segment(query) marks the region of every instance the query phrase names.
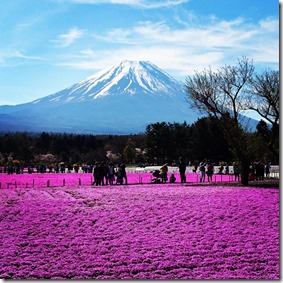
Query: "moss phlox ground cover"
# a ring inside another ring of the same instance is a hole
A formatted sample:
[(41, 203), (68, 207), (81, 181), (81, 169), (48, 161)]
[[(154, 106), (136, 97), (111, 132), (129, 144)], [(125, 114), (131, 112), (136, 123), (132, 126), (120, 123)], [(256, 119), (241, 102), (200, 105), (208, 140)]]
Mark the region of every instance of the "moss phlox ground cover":
[[(0, 188), (19, 188), (17, 187), (26, 188), (39, 188), (50, 186), (50, 187), (61, 186), (79, 186), (84, 185), (89, 186), (93, 181), (93, 175), (90, 173), (64, 173), (60, 174), (56, 173), (47, 173), (43, 174), (37, 173), (32, 174), (10, 174), (12, 175), (4, 174), (0, 174)], [(128, 183), (133, 184), (144, 183), (142, 184), (151, 183), (153, 178), (152, 173), (148, 172), (144, 173), (131, 172), (127, 173)], [(213, 177), (213, 182), (231, 182), (235, 181), (234, 175), (223, 175), (215, 174)], [(198, 183), (200, 180), (200, 174), (196, 173), (187, 172), (186, 177), (187, 182), (192, 183)], [(176, 182), (180, 182), (180, 175), (177, 171), (175, 174)], [(170, 176), (171, 172), (167, 175)], [(207, 183), (207, 177), (206, 180)]]
[(163, 184), (92, 187), (88, 186), (79, 187), (75, 186), (44, 188), (25, 188), (1, 189), (0, 217), (1, 245), (2, 259), (0, 263), (0, 278), (27, 279), (209, 279), (279, 279), (279, 191), (275, 188), (265, 189), (244, 187), (204, 186), (200, 187)]

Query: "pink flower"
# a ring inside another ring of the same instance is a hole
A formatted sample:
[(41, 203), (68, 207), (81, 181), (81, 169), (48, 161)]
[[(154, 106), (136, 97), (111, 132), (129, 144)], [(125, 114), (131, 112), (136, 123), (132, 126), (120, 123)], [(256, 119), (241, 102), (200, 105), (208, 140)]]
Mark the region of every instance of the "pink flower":
[[(3, 259), (0, 263), (0, 278), (21, 279), (201, 279), (279, 279), (279, 190), (243, 187), (200, 186), (189, 186), (181, 184), (151, 184), (118, 186), (90, 187), (90, 174), (80, 174), (82, 186), (77, 185), (77, 174), (65, 174), (66, 187), (60, 185), (62, 174), (57, 174), (58, 180), (52, 174), (32, 175), (12, 176), (27, 178), (22, 183), (29, 182), (33, 177), (44, 185), (50, 177), (50, 184), (59, 183), (59, 187), (2, 187), (0, 208), (1, 250)], [(129, 183), (133, 180), (129, 174)]]

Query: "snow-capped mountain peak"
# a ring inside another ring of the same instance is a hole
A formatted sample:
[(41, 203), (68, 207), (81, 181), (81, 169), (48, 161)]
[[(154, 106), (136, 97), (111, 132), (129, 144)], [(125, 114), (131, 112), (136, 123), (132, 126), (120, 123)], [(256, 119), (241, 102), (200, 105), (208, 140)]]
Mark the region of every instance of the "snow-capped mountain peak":
[(57, 132), (104, 134), (131, 134), (143, 133), (149, 124), (163, 121), (172, 123), (185, 121), (189, 124), (195, 121), (202, 116), (189, 106), (186, 99), (186, 92), (183, 84), (179, 82), (150, 62), (125, 60), (119, 64), (103, 70), (68, 88), (53, 94), (31, 102), (14, 106), (0, 106), (0, 131), (21, 131), (38, 132), (42, 131)]
[(57, 103), (63, 103), (85, 101), (91, 101), (108, 96), (119, 95), (149, 95), (158, 96), (163, 95), (174, 96), (179, 93), (184, 91), (180, 83), (155, 65), (148, 61), (137, 61), (124, 60), (120, 64), (107, 68), (88, 77), (79, 83), (73, 85), (66, 89), (44, 98), (34, 101), (34, 103), (50, 102)]

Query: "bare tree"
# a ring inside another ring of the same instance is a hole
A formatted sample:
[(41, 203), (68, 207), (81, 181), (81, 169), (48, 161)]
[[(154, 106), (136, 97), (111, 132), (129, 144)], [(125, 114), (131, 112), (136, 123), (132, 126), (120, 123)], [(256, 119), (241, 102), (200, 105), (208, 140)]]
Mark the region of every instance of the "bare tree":
[(249, 94), (248, 99), (248, 103), (247, 108), (255, 111), (272, 125), (279, 125), (279, 118), (280, 114), (279, 109), (279, 71), (269, 70), (271, 71), (266, 71), (259, 75), (255, 75), (251, 81), (247, 93)]
[(271, 125), (270, 130), (261, 131), (261, 133), (267, 141), (267, 145), (270, 150), (277, 159), (279, 159), (279, 119), (280, 115), (279, 106), (279, 89), (280, 85), (279, 80), (279, 71), (267, 70), (262, 73), (262, 74), (254, 76), (249, 85), (247, 92), (247, 108), (254, 111), (260, 115), (266, 121)]
[(221, 124), (225, 132), (227, 140), (229, 143), (234, 154), (241, 164), (241, 181), (243, 185), (247, 185), (248, 183), (249, 166), (251, 161), (249, 156), (247, 140), (247, 129), (244, 128), (243, 117), (240, 112), (245, 109), (246, 93), (244, 90), (247, 84), (252, 77), (254, 72), (253, 62), (247, 58), (244, 57), (238, 60), (238, 64), (234, 66), (227, 65), (215, 71), (209, 69), (202, 72), (195, 72), (195, 76), (187, 77), (186, 82), (186, 86), (189, 100), (192, 106), (197, 108), (202, 113), (214, 116)]

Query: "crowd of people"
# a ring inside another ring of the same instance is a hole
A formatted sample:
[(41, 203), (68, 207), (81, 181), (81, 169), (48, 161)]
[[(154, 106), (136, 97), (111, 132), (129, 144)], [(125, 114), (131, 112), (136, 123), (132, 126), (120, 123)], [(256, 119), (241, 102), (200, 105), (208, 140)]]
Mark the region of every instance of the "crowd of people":
[[(48, 166), (44, 164), (38, 164), (34, 166), (27, 166), (27, 173), (31, 174), (32, 173), (66, 173), (66, 172), (70, 173), (74, 170), (77, 174), (79, 172), (79, 168), (81, 168), (77, 165), (66, 164), (63, 162), (59, 163), (55, 163), (54, 165), (50, 165)], [(19, 165), (10, 165), (6, 166), (0, 167), (0, 173), (4, 173), (11, 174), (15, 173), (18, 174), (22, 174), (25, 172), (25, 168), (23, 166)]]
[[(66, 164), (62, 162), (53, 166), (38, 165), (34, 168), (29, 165), (27, 169), (28, 173), (34, 173), (32, 172), (42, 173), (51, 172), (57, 173), (76, 172), (78, 174), (80, 167), (83, 173), (92, 173), (94, 178), (92, 185), (100, 186), (101, 185), (128, 184), (125, 162), (122, 162), (114, 166), (113, 162), (103, 162), (97, 162), (93, 165), (82, 165), (84, 166)], [(214, 165), (212, 161), (204, 159), (201, 162), (193, 164), (193, 173), (200, 173), (200, 182), (212, 182), (212, 178), (214, 173)], [(265, 163), (261, 161), (250, 164), (249, 181), (259, 180), (263, 180), (270, 177), (270, 163)], [(169, 183), (175, 183), (177, 179), (173, 171), (168, 179), (168, 163), (165, 163), (160, 169), (151, 171), (153, 178), (151, 183), (165, 183), (169, 180)], [(236, 161), (232, 163), (233, 170), (230, 172), (228, 163), (224, 164), (222, 163), (219, 168), (217, 174), (234, 175), (235, 181), (240, 181), (240, 177), (241, 167), (239, 162)], [(179, 170), (180, 178), (180, 183), (186, 183), (186, 176), (187, 164), (184, 158), (181, 156), (176, 164)], [(19, 166), (5, 166), (1, 168), (0, 173), (14, 174), (12, 173), (23, 174), (23, 167)]]
[(126, 171), (126, 167), (124, 162), (120, 163), (116, 169), (114, 165), (111, 161), (109, 164), (108, 164), (104, 162), (96, 162), (94, 167), (93, 170), (93, 174), (94, 180), (92, 184), (97, 186), (104, 185), (113, 185), (115, 180), (116, 180), (116, 184), (121, 184), (119, 185), (125, 184), (127, 185), (128, 183)]
[(259, 180), (261, 181), (264, 180), (265, 176), (267, 178), (269, 178), (270, 174), (270, 163), (263, 164), (265, 163), (261, 161), (257, 161), (259, 162), (254, 162), (250, 167), (249, 179), (250, 181)]
[[(161, 170), (156, 170), (152, 171), (152, 174), (154, 178), (152, 181), (152, 183), (163, 183), (168, 181), (168, 163), (166, 163), (159, 169)], [(178, 166), (180, 175), (180, 179), (181, 183), (186, 183), (186, 176), (185, 174), (187, 165), (183, 157), (180, 157), (179, 159)], [(176, 178), (174, 173), (171, 173), (170, 177), (169, 178), (169, 183), (174, 183), (176, 182)]]
[(207, 178), (208, 182), (212, 182), (212, 177), (214, 173), (214, 166), (212, 162), (204, 160), (199, 164), (200, 178), (200, 182), (205, 182), (205, 177), (207, 174)]
[[(251, 164), (249, 170), (249, 181), (255, 181), (253, 180), (261, 181), (265, 179), (263, 178), (269, 178), (270, 176), (270, 163), (264, 163), (263, 161), (259, 161)], [(197, 172), (197, 168), (199, 170), (200, 174), (200, 182), (204, 182), (205, 181), (205, 177), (207, 174), (207, 180), (208, 182), (212, 182), (212, 177), (214, 173), (214, 166), (212, 162), (210, 161), (203, 160), (198, 166), (196, 165), (194, 170), (192, 171)], [(224, 167), (223, 163), (219, 168), (219, 170), (216, 174), (223, 174), (227, 175), (232, 174), (234, 175), (235, 181), (240, 181), (240, 177), (241, 167), (240, 163), (238, 161), (234, 161), (232, 165), (233, 169), (231, 173), (227, 162)]]

